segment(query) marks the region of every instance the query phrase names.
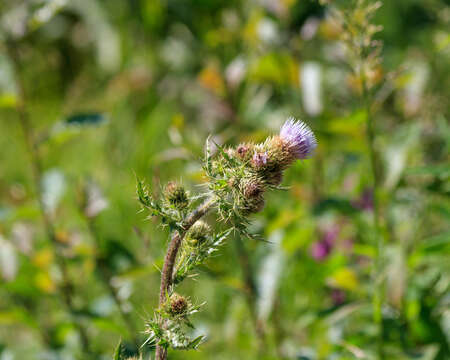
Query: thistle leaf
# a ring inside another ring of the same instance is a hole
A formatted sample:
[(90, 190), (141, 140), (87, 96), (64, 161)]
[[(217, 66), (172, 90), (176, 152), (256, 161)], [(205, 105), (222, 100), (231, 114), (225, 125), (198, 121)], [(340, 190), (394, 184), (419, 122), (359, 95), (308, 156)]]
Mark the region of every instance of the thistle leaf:
[(200, 344), (204, 341), (205, 337), (206, 336), (201, 335), (191, 341), (187, 346), (187, 349), (197, 349)]
[(238, 162), (234, 159), (229, 156), (226, 152), (222, 146), (213, 141), (219, 151), (223, 157), (231, 166), (235, 166), (239, 165), (239, 162)]
[(123, 344), (121, 338), (114, 352), (113, 359), (114, 360), (122, 360), (123, 358), (122, 354), (123, 354), (124, 349)]

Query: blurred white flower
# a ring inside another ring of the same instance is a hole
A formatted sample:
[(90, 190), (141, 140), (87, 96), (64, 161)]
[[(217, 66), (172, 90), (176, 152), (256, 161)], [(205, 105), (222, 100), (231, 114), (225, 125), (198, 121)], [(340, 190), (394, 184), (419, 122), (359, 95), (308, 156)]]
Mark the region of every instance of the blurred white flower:
[(269, 317), (272, 310), (278, 286), (279, 279), (283, 268), (284, 255), (281, 247), (281, 243), (283, 236), (283, 232), (280, 230), (273, 232), (269, 238), (271, 252), (264, 258), (261, 264), (257, 279), (257, 286), (259, 295), (257, 305), (258, 317), (263, 320), (267, 319)]
[(323, 106), (321, 94), (321, 90), (322, 72), (319, 64), (314, 62), (307, 62), (302, 65), (301, 71), (301, 77), (302, 95), (303, 105), (306, 113), (311, 116), (316, 116), (320, 114), (323, 110)]
[(62, 196), (64, 193), (66, 188), (66, 184), (65, 179), (63, 174), (60, 170), (54, 169), (46, 171), (43, 175), (41, 183), (42, 191), (42, 200), (46, 211), (50, 213), (54, 213)]
[(28, 8), (26, 4), (21, 4), (4, 13), (0, 20), (0, 29), (15, 38), (20, 38), (25, 35), (27, 27)]
[(315, 17), (311, 17), (306, 20), (306, 21), (302, 27), (300, 32), (301, 36), (304, 40), (311, 40), (317, 32), (318, 26), (319, 28), (320, 20)]
[(12, 238), (14, 243), (21, 252), (25, 254), (29, 254), (32, 250), (33, 232), (32, 226), (24, 223), (18, 222), (13, 225), (12, 230)]
[(99, 186), (90, 181), (86, 188), (86, 192), (87, 200), (85, 211), (85, 215), (90, 218), (97, 216), (101, 212), (109, 206), (109, 202), (104, 196), (102, 191)]
[(7, 281), (13, 281), (17, 273), (18, 267), (18, 263), (17, 259), (16, 252), (13, 245), (3, 237), (0, 234), (0, 268), (3, 279)]
[(247, 68), (247, 64), (245, 60), (240, 57), (238, 57), (232, 61), (227, 67), (225, 71), (225, 77), (227, 81), (228, 84), (233, 88), (237, 87), (240, 84), (244, 77), (246, 73)]
[(405, 64), (405, 68), (406, 68), (409, 75), (409, 80), (407, 83), (403, 92), (403, 109), (406, 115), (410, 116), (414, 115), (421, 109), (423, 101), (423, 95), (429, 76), (430, 71), (429, 66), (426, 62), (416, 59), (414, 60), (410, 60)]
[(277, 27), (274, 21), (271, 20), (267, 18), (265, 18), (258, 23), (257, 31), (260, 39), (264, 42), (269, 43), (274, 43), (278, 40), (279, 36)]
[(76, 12), (82, 17), (88, 28), (94, 42), (96, 48), (98, 65), (103, 69), (109, 72), (113, 72), (117, 70), (120, 65), (121, 59), (121, 49), (119, 36), (118, 34), (108, 21), (107, 14), (99, 2), (87, 0), (68, 1), (67, 7)]

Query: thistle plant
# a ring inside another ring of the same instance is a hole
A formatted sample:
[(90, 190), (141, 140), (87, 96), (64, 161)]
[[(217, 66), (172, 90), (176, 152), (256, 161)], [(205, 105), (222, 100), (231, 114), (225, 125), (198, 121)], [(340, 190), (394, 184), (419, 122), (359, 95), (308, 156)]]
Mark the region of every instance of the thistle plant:
[[(297, 160), (307, 159), (312, 155), (317, 144), (314, 134), (307, 125), (290, 117), (283, 125), (279, 134), (269, 137), (262, 143), (243, 143), (234, 148), (226, 148), (215, 144), (216, 152), (211, 151), (210, 140), (207, 141), (203, 168), (207, 179), (206, 188), (203, 194), (192, 196), (180, 183), (170, 182), (165, 186), (161, 199), (154, 199), (142, 181), (138, 180), (137, 189), (138, 199), (151, 216), (158, 216), (163, 224), (169, 228), (170, 238), (162, 269), (158, 308), (154, 312), (154, 317), (146, 323), (147, 344), (156, 344), (156, 359), (161, 360), (166, 359), (168, 349), (196, 349), (204, 340), (204, 335), (192, 339), (189, 335), (189, 329), (194, 327), (189, 317), (199, 311), (203, 304), (193, 304), (191, 300), (175, 292), (177, 286), (194, 272), (197, 266), (203, 263), (216, 252), (232, 232), (237, 232), (246, 237), (252, 237), (247, 228), (251, 214), (261, 211), (265, 203), (264, 195), (267, 191), (280, 188), (284, 171)], [(224, 226), (225, 230), (216, 232), (201, 218), (214, 209), (217, 218)]]

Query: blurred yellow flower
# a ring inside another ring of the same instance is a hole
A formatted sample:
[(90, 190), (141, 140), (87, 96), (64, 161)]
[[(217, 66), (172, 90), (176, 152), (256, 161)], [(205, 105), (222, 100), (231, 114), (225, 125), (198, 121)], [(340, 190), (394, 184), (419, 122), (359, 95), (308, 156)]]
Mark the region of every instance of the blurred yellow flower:
[(223, 79), (217, 68), (214, 66), (209, 65), (202, 70), (199, 74), (198, 79), (201, 85), (215, 93), (217, 95), (223, 95), (225, 91), (225, 87)]
[(36, 252), (32, 260), (35, 265), (41, 269), (46, 269), (49, 267), (53, 260), (53, 253), (51, 249), (45, 248), (47, 249), (42, 249)]
[(342, 268), (335, 271), (331, 277), (329, 281), (330, 285), (341, 288), (346, 290), (355, 291), (359, 284), (357, 277), (354, 271), (348, 268)]
[(56, 286), (54, 282), (51, 278), (48, 272), (41, 271), (43, 272), (38, 272), (35, 276), (35, 283), (38, 288), (44, 292), (49, 293), (55, 292)]

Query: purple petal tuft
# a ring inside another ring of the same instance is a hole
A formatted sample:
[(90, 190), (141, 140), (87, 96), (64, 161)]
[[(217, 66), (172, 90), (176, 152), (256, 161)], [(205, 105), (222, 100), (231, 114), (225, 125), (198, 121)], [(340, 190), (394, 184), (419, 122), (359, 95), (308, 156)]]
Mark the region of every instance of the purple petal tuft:
[(268, 156), (267, 152), (261, 153), (259, 153), (255, 152), (253, 157), (252, 160), (255, 165), (255, 166), (260, 167), (267, 164)]
[(303, 122), (290, 117), (284, 124), (281, 128), (280, 133), (280, 137), (289, 144), (294, 156), (298, 159), (304, 159), (310, 157), (317, 146), (317, 142), (315, 137), (311, 129)]

